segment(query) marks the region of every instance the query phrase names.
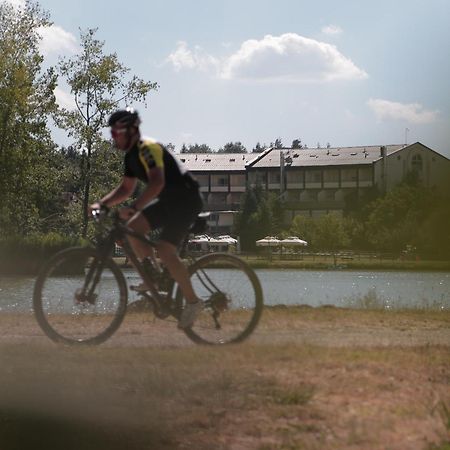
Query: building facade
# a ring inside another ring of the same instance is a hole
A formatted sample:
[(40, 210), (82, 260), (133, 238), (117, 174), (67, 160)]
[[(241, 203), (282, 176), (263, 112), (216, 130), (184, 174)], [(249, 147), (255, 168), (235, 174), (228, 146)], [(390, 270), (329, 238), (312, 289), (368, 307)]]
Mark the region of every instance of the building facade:
[(181, 160), (199, 181), (206, 209), (212, 212), (210, 225), (213, 232), (228, 233), (232, 230), (234, 216), (239, 209), (242, 197), (247, 185), (253, 186), (259, 183), (265, 189), (282, 198), (285, 206), (285, 220), (288, 224), (296, 214), (315, 217), (332, 212), (342, 215), (357, 202), (369, 198), (374, 192), (381, 193), (391, 190), (411, 173), (415, 173), (424, 186), (450, 192), (450, 160), (420, 143), (416, 143), (409, 145), (403, 145), (302, 149), (283, 148), (279, 149), (270, 148), (259, 154), (180, 154)]

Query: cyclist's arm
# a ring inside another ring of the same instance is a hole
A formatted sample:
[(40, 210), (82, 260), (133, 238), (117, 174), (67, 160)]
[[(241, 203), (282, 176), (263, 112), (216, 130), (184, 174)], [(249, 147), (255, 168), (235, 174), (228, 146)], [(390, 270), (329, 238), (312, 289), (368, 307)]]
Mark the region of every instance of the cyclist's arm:
[(108, 207), (111, 207), (120, 203), (129, 198), (135, 190), (137, 182), (136, 178), (124, 176), (120, 184), (112, 191), (101, 199), (100, 203)]

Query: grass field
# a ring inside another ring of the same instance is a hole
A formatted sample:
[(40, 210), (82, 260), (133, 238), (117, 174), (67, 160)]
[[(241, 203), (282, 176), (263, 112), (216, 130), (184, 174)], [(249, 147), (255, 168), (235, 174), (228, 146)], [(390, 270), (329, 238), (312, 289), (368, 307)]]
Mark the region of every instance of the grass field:
[(119, 332), (103, 346), (91, 348), (68, 348), (54, 345), (42, 334), (31, 316), (0, 315), (0, 352), (3, 369), (0, 373), (0, 435), (1, 449), (240, 449), (448, 449), (450, 444), (450, 312), (355, 310), (332, 308), (271, 308), (266, 310), (255, 335), (246, 343), (236, 346), (217, 348), (195, 346), (171, 323), (153, 321), (149, 314), (129, 313)]

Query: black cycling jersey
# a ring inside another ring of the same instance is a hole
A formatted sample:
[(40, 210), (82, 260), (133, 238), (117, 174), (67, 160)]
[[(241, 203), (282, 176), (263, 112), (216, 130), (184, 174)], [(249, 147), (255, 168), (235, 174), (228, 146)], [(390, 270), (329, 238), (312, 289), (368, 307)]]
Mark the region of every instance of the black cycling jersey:
[(170, 196), (171, 194), (176, 195), (181, 190), (198, 188), (198, 184), (189, 173), (165, 147), (161, 144), (148, 139), (142, 139), (131, 149), (125, 154), (124, 165), (124, 176), (137, 178), (146, 183), (150, 182), (146, 173), (154, 167), (158, 167), (164, 171), (165, 181), (165, 185), (158, 197), (163, 198)]

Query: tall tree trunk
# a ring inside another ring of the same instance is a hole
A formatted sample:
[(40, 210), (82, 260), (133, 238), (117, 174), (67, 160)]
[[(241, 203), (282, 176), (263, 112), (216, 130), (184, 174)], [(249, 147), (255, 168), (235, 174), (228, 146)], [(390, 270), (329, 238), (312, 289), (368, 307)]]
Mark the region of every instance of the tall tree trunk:
[(88, 220), (89, 220), (88, 211), (90, 190), (91, 178), (90, 179), (91, 171), (91, 159), (92, 143), (89, 138), (87, 145), (87, 155), (85, 168), (84, 181), (84, 187), (83, 210), (83, 218), (82, 237), (86, 238), (87, 234)]

